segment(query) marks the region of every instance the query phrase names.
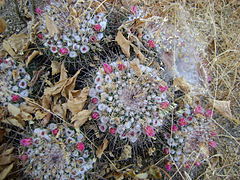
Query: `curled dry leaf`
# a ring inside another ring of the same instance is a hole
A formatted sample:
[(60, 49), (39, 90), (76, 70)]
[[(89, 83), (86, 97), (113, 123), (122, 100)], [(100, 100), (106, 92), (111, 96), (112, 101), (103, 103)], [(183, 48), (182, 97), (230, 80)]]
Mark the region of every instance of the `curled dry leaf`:
[(223, 116), (226, 118), (228, 118), (228, 119), (233, 121), (238, 125), (240, 124), (240, 120), (235, 118), (232, 114), (231, 109), (230, 101), (223, 101), (212, 99), (210, 99), (210, 103), (212, 103), (213, 107), (214, 108)]
[(6, 40), (3, 41), (3, 48), (14, 58), (20, 57), (20, 56), (24, 55), (25, 51), (28, 47), (30, 43), (29, 36), (29, 35), (21, 33), (19, 34), (15, 34), (10, 37)]
[(7, 25), (4, 19), (2, 18), (0, 18), (0, 33), (6, 32), (5, 31), (7, 27)]
[(59, 33), (58, 27), (56, 25), (52, 19), (47, 15), (45, 16), (46, 20), (46, 26), (48, 31), (50, 35), (50, 36), (54, 36), (54, 35)]
[(131, 45), (133, 48), (136, 55), (141, 61), (141, 63), (144, 63), (146, 60), (145, 56), (143, 55), (139, 48), (132, 44)]
[(13, 163), (11, 164), (2, 170), (0, 174), (0, 180), (4, 180), (11, 171), (13, 167)]
[(68, 72), (65, 67), (63, 62), (61, 65), (60, 73), (61, 72), (60, 76), (60, 80), (58, 81), (66, 80), (68, 77), (67, 71)]
[(185, 81), (186, 80), (181, 77), (178, 78), (175, 78), (173, 83), (175, 87), (176, 86), (177, 87), (186, 94), (190, 92), (191, 91), (191, 87), (190, 84)]
[(109, 143), (110, 142), (106, 139), (104, 139), (102, 144), (97, 148), (96, 152), (96, 156), (99, 158), (101, 158), (101, 157), (103, 153), (107, 147)]
[(11, 115), (15, 116), (19, 115), (21, 111), (20, 108), (19, 108), (15, 106), (10, 103), (8, 103), (8, 107), (7, 105), (8, 110), (11, 114)]
[(79, 130), (79, 126), (80, 128), (88, 119), (91, 114), (91, 111), (89, 110), (85, 110), (81, 111), (74, 115), (71, 120), (71, 123), (73, 123), (76, 130)]
[(118, 44), (121, 48), (123, 52), (126, 56), (127, 57), (129, 58), (130, 56), (130, 48), (131, 42), (124, 37), (122, 33), (123, 32), (118, 31), (117, 35), (115, 39)]
[(61, 63), (56, 61), (52, 61), (51, 64), (52, 71), (52, 75), (54, 75), (60, 73), (61, 67)]
[(28, 65), (37, 55), (41, 54), (41, 52), (36, 50), (35, 50), (30, 54), (32, 55), (29, 55), (25, 63), (26, 63), (26, 66), (28, 66)]
[(69, 98), (67, 102), (67, 106), (68, 108), (72, 113), (74, 115), (81, 111), (84, 107), (86, 103), (89, 90), (89, 88), (84, 88), (77, 97), (74, 98), (72, 92), (70, 93)]
[(134, 71), (137, 76), (141, 76), (142, 74), (142, 72), (139, 65), (139, 59), (135, 58), (134, 60), (130, 62), (130, 65), (131, 67)]

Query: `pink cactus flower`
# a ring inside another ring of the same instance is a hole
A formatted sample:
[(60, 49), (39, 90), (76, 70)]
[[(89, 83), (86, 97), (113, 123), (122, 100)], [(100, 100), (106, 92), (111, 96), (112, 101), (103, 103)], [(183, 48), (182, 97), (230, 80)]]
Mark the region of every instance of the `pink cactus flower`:
[(77, 143), (76, 147), (79, 151), (83, 152), (85, 148), (85, 146), (83, 142), (78, 142), (80, 143)]
[(209, 141), (208, 145), (209, 143), (209, 147), (210, 145), (212, 148), (216, 148), (217, 146), (217, 142), (216, 142), (212, 140), (213, 141)]
[(198, 161), (193, 164), (198, 167), (199, 166), (201, 165), (201, 162)]
[(99, 100), (97, 99), (99, 98), (92, 98), (91, 101), (93, 104), (97, 104)]
[(102, 28), (103, 27), (99, 24), (95, 24), (94, 26), (93, 24), (93, 29), (98, 32), (100, 32)]
[(21, 145), (24, 146), (28, 146), (32, 145), (32, 140), (33, 142), (32, 138), (24, 138), (26, 139), (21, 139), (20, 142)]
[(89, 37), (90, 41), (94, 43), (95, 42), (97, 41), (97, 37), (93, 35)]
[(132, 13), (132, 14), (136, 14), (137, 12), (137, 6), (131, 6), (130, 9)]
[(179, 126), (184, 126), (188, 124), (185, 118), (180, 118), (178, 121)]
[(118, 68), (121, 72), (122, 71), (127, 67), (123, 64), (118, 64)]
[(217, 136), (217, 133), (215, 132), (210, 132), (210, 135), (213, 136)]
[(164, 92), (168, 90), (168, 86), (161, 86), (160, 84), (159, 89), (161, 92)]
[(207, 109), (205, 112), (205, 117), (209, 117), (208, 118), (213, 116), (213, 111), (211, 109)]
[(165, 109), (169, 107), (170, 103), (168, 102), (161, 102), (160, 104), (160, 108)]
[(179, 130), (178, 126), (174, 124), (174, 125), (171, 126), (171, 131), (175, 132)]
[(11, 98), (11, 99), (13, 102), (17, 102), (21, 99), (20, 96), (16, 95), (12, 95)]
[(52, 130), (52, 134), (56, 136), (58, 134), (59, 130), (57, 127), (56, 129)]
[(35, 11), (36, 14), (41, 15), (43, 12), (43, 10), (39, 8), (36, 8)]
[(38, 35), (37, 33), (37, 37), (40, 39), (43, 39), (44, 38), (43, 34), (39, 33)]
[(106, 63), (104, 63), (103, 66), (104, 70), (106, 74), (109, 74), (113, 72), (113, 70), (111, 66), (112, 65), (110, 65)]
[(191, 167), (190, 163), (186, 163), (185, 166), (185, 168), (189, 169)]
[(169, 162), (168, 161), (165, 165), (165, 169), (168, 171), (171, 171), (172, 167), (171, 163)]
[(146, 126), (144, 130), (145, 130), (146, 135), (152, 137), (153, 135), (154, 137), (156, 133), (153, 127), (151, 126)]
[(110, 128), (109, 131), (110, 134), (114, 135), (115, 134), (117, 129), (115, 128)]
[(196, 106), (194, 110), (194, 114), (203, 114), (203, 110), (202, 106), (198, 105), (199, 106)]
[(148, 47), (153, 48), (157, 47), (156, 46), (154, 41), (152, 40), (148, 40), (147, 43), (148, 43)]
[(164, 154), (166, 155), (170, 153), (170, 152), (169, 148), (164, 148), (163, 151)]
[(69, 53), (69, 50), (66, 48), (60, 48), (59, 52), (61, 55), (65, 55)]
[(100, 115), (98, 112), (93, 112), (91, 116), (92, 118), (92, 119), (96, 120), (99, 119)]
[(22, 154), (24, 155), (20, 155), (18, 158), (22, 161), (24, 161), (28, 160), (28, 155), (26, 154)]

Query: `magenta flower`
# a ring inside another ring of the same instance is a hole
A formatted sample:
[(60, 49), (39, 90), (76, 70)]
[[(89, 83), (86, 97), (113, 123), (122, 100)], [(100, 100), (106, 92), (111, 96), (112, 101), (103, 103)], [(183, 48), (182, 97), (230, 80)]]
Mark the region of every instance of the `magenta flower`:
[(168, 90), (168, 86), (161, 86), (160, 84), (159, 89), (161, 92), (164, 92)]
[(172, 167), (171, 163), (169, 162), (168, 161), (165, 165), (165, 169), (168, 171), (171, 171)]
[(164, 148), (163, 151), (164, 154), (166, 155), (170, 153), (170, 152), (169, 148)]
[(148, 43), (148, 47), (152, 48), (156, 48), (154, 47), (156, 46), (154, 41), (152, 40), (148, 40), (147, 43)]
[(210, 145), (212, 148), (216, 148), (217, 146), (217, 142), (216, 142), (212, 140), (213, 141), (209, 141), (208, 145), (209, 143), (209, 147)]
[(151, 126), (146, 126), (144, 130), (145, 130), (146, 135), (152, 137), (153, 135), (154, 137), (156, 133), (153, 127)]
[(41, 15), (43, 12), (43, 10), (39, 8), (36, 8), (35, 11), (36, 14)]
[(76, 147), (79, 151), (83, 152), (85, 148), (85, 146), (83, 142), (78, 142), (80, 143), (77, 143)]
[(52, 130), (52, 134), (56, 136), (58, 134), (59, 130), (57, 127), (56, 129)]
[(136, 14), (137, 12), (137, 6), (131, 6), (130, 9), (132, 13), (132, 14)]
[(16, 95), (12, 95), (11, 98), (12, 101), (14, 102), (18, 102), (20, 100), (20, 96)]
[(191, 167), (190, 163), (186, 163), (185, 166), (185, 168), (189, 169)]
[(102, 27), (100, 24), (95, 24), (94, 26), (93, 24), (93, 29), (98, 32), (100, 32)]
[(171, 131), (175, 132), (179, 130), (177, 129), (179, 129), (177, 125), (172, 125), (171, 127)]
[(118, 68), (121, 72), (122, 71), (126, 68), (124, 64), (118, 64)]
[(210, 135), (213, 136), (217, 136), (217, 133), (215, 132), (210, 132)]
[(203, 110), (202, 106), (199, 105), (195, 107), (194, 112), (196, 114), (203, 114)]
[(97, 104), (98, 102), (98, 98), (92, 98), (91, 101), (93, 104)]
[(213, 116), (213, 111), (211, 109), (207, 109), (205, 112), (205, 116), (208, 117), (208, 118)]
[(97, 41), (97, 37), (93, 35), (89, 37), (90, 41), (94, 43), (95, 42)]
[(93, 112), (91, 116), (92, 118), (92, 119), (96, 120), (99, 119), (100, 115), (98, 112)]
[(23, 146), (28, 146), (32, 145), (32, 138), (26, 138), (21, 140), (20, 139), (20, 144)]
[(113, 72), (113, 70), (111, 66), (111, 65), (104, 63), (103, 66), (104, 70), (106, 74), (109, 74)]
[(117, 129), (115, 128), (110, 128), (109, 131), (110, 134), (114, 135), (115, 134)]
[(201, 162), (198, 161), (193, 164), (198, 167), (199, 166), (201, 165)]
[(26, 154), (22, 154), (24, 155), (20, 155), (18, 158), (22, 161), (24, 161), (28, 160), (28, 155)]
[(66, 48), (61, 48), (59, 51), (59, 52), (61, 55), (65, 55), (69, 53), (69, 50)]
[(37, 37), (40, 39), (43, 39), (43, 34), (39, 33), (38, 35), (37, 33)]
[(180, 118), (178, 121), (179, 126), (184, 126), (188, 124), (185, 118)]
[(160, 108), (164, 109), (168, 108), (170, 104), (168, 103), (170, 102), (161, 102), (160, 104)]

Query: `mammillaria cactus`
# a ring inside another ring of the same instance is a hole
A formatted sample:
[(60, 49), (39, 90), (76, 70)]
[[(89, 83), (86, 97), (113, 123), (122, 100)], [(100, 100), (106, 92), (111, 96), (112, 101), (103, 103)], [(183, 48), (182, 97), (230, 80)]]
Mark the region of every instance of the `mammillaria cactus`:
[(94, 160), (92, 152), (90, 148), (84, 141), (84, 136), (81, 134), (76, 132), (70, 128), (52, 123), (46, 128), (38, 128), (34, 129), (32, 135), (27, 138), (21, 140), (20, 143), (23, 147), (25, 149), (23, 153), (20, 157), (26, 167), (26, 174), (27, 174), (34, 178), (49, 179), (84, 179), (86, 172), (93, 168)]
[(217, 134), (216, 130), (216, 126), (212, 120), (213, 112), (210, 108), (205, 110), (200, 105), (196, 106), (193, 110), (188, 104), (185, 109), (177, 112), (178, 116), (176, 121), (172, 125), (170, 130), (171, 132), (170, 134), (166, 134), (165, 137), (167, 141), (168, 146), (163, 149), (164, 154), (170, 154), (170, 162), (166, 163), (166, 167), (169, 171), (171, 168), (171, 164), (175, 163), (179, 167), (189, 168), (193, 166), (198, 166), (202, 163), (208, 158), (210, 150), (213, 148), (216, 148), (217, 144), (215, 140)]
[(21, 97), (19, 96), (26, 97), (27, 97), (29, 93), (28, 88), (28, 82), (29, 82), (31, 78), (30, 76), (22, 66), (17, 66), (17, 64), (11, 59), (13, 58), (8, 58), (4, 59), (0, 59), (0, 81), (1, 85), (0, 96), (1, 102), (0, 104), (4, 105), (8, 102), (14, 103), (18, 104), (17, 103), (21, 102)]
[(152, 68), (139, 64), (138, 59), (134, 59), (133, 61), (120, 61), (109, 63), (111, 64), (104, 63), (102, 68), (100, 68), (95, 79), (93, 87), (90, 90), (91, 103), (89, 107), (93, 109), (92, 118), (98, 122), (100, 131), (109, 133), (122, 139), (126, 139), (133, 143), (138, 141), (142, 137), (155, 137), (157, 133), (161, 131), (161, 127), (166, 121), (166, 119), (174, 108), (175, 105), (171, 103), (171, 98), (169, 95), (167, 84), (161, 79), (159, 72)]
[(40, 22), (39, 31), (37, 35), (46, 48), (47, 48), (54, 54), (59, 57), (64, 56), (68, 56), (71, 58), (76, 58), (78, 55), (87, 53), (91, 49), (93, 50), (100, 46), (99, 42), (103, 39), (105, 30), (107, 25), (106, 10), (100, 2), (94, 0), (92, 1), (85, 1), (87, 0), (79, 1), (74, 0), (72, 1), (59, 0), (61, 1), (51, 0), (42, 10), (39, 8), (36, 9), (36, 13), (38, 14), (38, 18)]

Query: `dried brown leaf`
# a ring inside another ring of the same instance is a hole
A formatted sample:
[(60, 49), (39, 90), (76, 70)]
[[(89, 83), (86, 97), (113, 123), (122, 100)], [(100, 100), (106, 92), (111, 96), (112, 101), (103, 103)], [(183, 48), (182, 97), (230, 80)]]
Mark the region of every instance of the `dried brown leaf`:
[(84, 88), (78, 96), (74, 98), (72, 96), (72, 91), (69, 98), (67, 102), (67, 107), (72, 113), (74, 115), (81, 111), (82, 111), (82, 110), (86, 103), (89, 90), (89, 88)]
[(4, 180), (10, 172), (11, 171), (13, 167), (13, 163), (11, 164), (4, 169), (0, 174), (0, 180)]
[(129, 58), (130, 56), (130, 48), (131, 42), (124, 37), (122, 33), (123, 32), (118, 31), (117, 35), (115, 39), (118, 44), (121, 48), (123, 52), (126, 56), (127, 57)]
[(52, 19), (47, 15), (45, 17), (46, 22), (46, 26), (48, 31), (50, 35), (50, 36), (54, 36), (54, 35), (59, 33), (58, 27), (56, 25)]
[(209, 101), (213, 104), (213, 106), (220, 114), (226, 118), (228, 118), (228, 119), (233, 121), (238, 125), (240, 124), (240, 120), (235, 118), (232, 114), (231, 109), (230, 101), (222, 101), (213, 99)]
[(72, 117), (71, 122), (74, 123), (74, 126), (77, 131), (79, 128), (80, 127), (86, 122), (91, 114), (91, 111), (89, 110), (84, 110), (82, 111), (81, 111), (76, 114)]
[(18, 119), (13, 117), (8, 117), (10, 118), (7, 118), (1, 121), (2, 122), (12, 125), (16, 126), (22, 129), (24, 129), (23, 125), (24, 126), (25, 125), (21, 122), (22, 121)]
[[(51, 65), (52, 71), (52, 75), (54, 75), (60, 73), (61, 69), (61, 63), (56, 61), (52, 61)], [(66, 71), (67, 70), (63, 71), (66, 72)]]
[(181, 77), (177, 78), (175, 78), (173, 83), (175, 87), (176, 86), (177, 87), (182, 91), (187, 94), (188, 93), (191, 91), (191, 87), (190, 84), (185, 81), (186, 80)]
[(141, 61), (143, 64), (146, 60), (146, 58), (145, 57), (140, 50), (140, 49), (133, 44), (130, 45), (132, 46), (134, 51), (136, 55)]
[(7, 27), (7, 24), (5, 20), (2, 18), (0, 18), (0, 33), (6, 32), (5, 31)]
[(19, 108), (15, 106), (10, 103), (9, 102), (7, 108), (8, 106), (8, 111), (14, 116), (15, 116), (19, 115), (21, 111), (20, 108)]
[(63, 62), (61, 65), (60, 73), (61, 72), (60, 76), (60, 80), (58, 81), (66, 80), (68, 77), (68, 73), (67, 75), (68, 72), (65, 67)]
[(8, 38), (8, 39), (3, 41), (3, 47), (11, 56), (15, 58), (21, 56), (25, 53), (25, 51), (28, 47), (30, 43), (29, 36), (30, 35), (26, 34), (20, 33), (22, 34), (15, 34)]
[(32, 55), (29, 55), (25, 63), (26, 63), (26, 66), (28, 66), (31, 61), (38, 55), (42, 53), (41, 52), (36, 50), (35, 50), (30, 54)]
[(134, 60), (130, 62), (130, 65), (131, 67), (134, 71), (137, 76), (141, 76), (142, 74), (142, 72), (139, 65), (139, 59), (135, 58)]
[(76, 80), (80, 72), (80, 70), (78, 70), (73, 77), (69, 78), (63, 88), (61, 94), (63, 97), (69, 98), (69, 94), (74, 90), (76, 82)]
[(102, 144), (97, 148), (96, 152), (96, 156), (99, 158), (101, 158), (101, 157), (103, 153), (107, 147), (109, 142), (107, 139), (104, 139)]

